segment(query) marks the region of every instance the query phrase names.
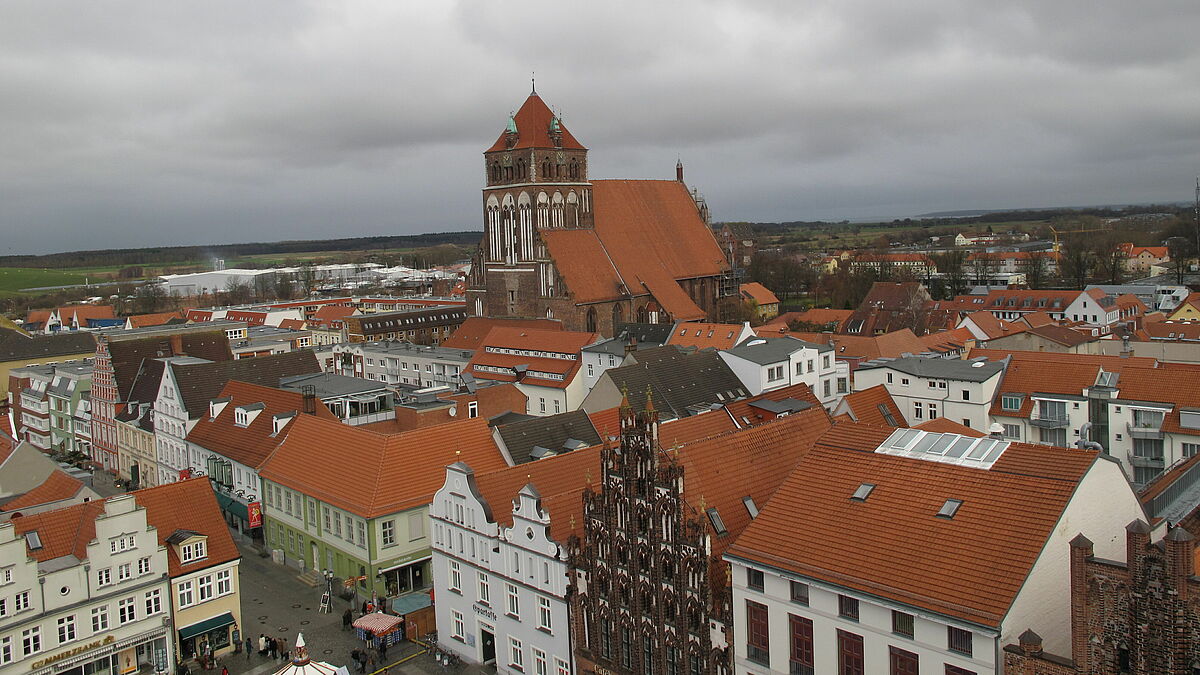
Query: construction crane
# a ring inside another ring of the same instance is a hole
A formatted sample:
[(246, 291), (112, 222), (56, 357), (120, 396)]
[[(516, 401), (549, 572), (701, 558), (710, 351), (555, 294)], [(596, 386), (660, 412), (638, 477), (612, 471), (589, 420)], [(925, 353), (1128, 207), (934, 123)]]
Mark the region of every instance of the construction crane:
[(1065, 234), (1085, 233), (1094, 232), (1107, 232), (1107, 228), (1084, 228), (1073, 230), (1057, 230), (1052, 226), (1048, 226), (1054, 237), (1053, 250), (1055, 253), (1059, 253), (1061, 248), (1060, 235)]

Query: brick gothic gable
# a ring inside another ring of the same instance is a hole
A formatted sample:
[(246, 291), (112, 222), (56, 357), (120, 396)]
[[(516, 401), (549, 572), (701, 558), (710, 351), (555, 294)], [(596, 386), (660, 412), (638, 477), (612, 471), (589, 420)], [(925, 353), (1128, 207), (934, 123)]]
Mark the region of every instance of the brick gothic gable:
[(483, 190), (484, 236), (473, 258), (467, 293), (467, 311), (476, 316), (562, 319), (567, 329), (613, 335), (620, 324), (635, 321), (665, 323), (711, 317), (720, 298), (735, 295), (738, 289), (724, 254), (704, 219), (704, 212), (682, 182), (681, 169), (675, 181), (588, 180), (587, 151), (536, 93), (531, 94), (497, 140), (484, 154), (487, 181)]
[(1127, 563), (1095, 558), (1091, 541), (1080, 535), (1071, 541), (1071, 658), (1043, 653), (1039, 636), (1028, 631), (1021, 636), (1020, 645), (1005, 646), (1004, 667), (1005, 675), (1192, 675), (1200, 665), (1200, 580), (1194, 576), (1195, 542), (1185, 529), (1176, 526), (1161, 542), (1151, 543), (1149, 526), (1139, 519), (1127, 526)]
[(683, 500), (684, 468), (659, 445), (657, 412), (650, 403), (642, 414), (635, 414), (627, 402), (621, 408), (620, 446), (602, 448), (603, 477), (599, 489), (589, 486), (584, 494), (584, 537), (572, 536), (570, 563), (575, 575), (572, 608), (579, 672), (644, 673), (728, 673), (729, 651), (713, 644), (713, 623), (730, 626), (724, 567), (709, 559), (710, 539), (701, 513)]

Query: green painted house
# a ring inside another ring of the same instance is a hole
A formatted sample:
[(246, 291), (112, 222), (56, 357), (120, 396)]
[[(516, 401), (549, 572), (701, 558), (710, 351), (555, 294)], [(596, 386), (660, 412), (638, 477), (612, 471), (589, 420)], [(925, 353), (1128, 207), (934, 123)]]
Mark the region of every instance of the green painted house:
[(505, 468), (507, 464), (483, 417), (394, 434), (382, 434), (303, 414), (287, 427), (287, 437), (259, 470), (263, 494), (265, 542), (277, 562), (320, 573), (330, 569), (339, 581), (364, 576), (357, 584), (359, 594), (393, 597), (431, 588), (428, 505), (444, 481), (445, 466), (461, 460), (482, 468), (476, 473)]

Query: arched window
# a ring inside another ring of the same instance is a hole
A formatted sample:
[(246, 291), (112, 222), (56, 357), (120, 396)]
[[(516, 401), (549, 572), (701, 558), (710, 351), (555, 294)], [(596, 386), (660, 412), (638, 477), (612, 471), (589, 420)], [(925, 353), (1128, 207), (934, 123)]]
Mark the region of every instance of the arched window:
[(620, 330), (620, 326), (624, 323), (623, 308), (619, 303), (613, 305), (612, 312), (612, 331), (614, 336)]
[(637, 310), (637, 323), (649, 323), (649, 314), (647, 309), (645, 305), (640, 305)]
[(585, 330), (588, 332), (596, 332), (597, 329), (596, 324), (596, 313), (594, 308), (589, 308), (586, 315), (586, 326)]
[(483, 316), (483, 304), (481, 298), (476, 298), (475, 303), (475, 316)]
[(552, 308), (548, 307), (546, 309), (546, 318), (548, 319), (552, 319), (554, 318), (554, 314)]

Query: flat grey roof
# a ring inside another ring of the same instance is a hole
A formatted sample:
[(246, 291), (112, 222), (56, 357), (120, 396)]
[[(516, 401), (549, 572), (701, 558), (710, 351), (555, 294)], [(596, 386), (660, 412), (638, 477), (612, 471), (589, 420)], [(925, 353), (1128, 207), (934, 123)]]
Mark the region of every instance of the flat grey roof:
[(887, 368), (918, 377), (978, 382), (986, 381), (996, 374), (1003, 371), (1007, 365), (1007, 361), (988, 361), (984, 359), (961, 360), (932, 357), (903, 357), (899, 358), (881, 358), (861, 364), (857, 370), (864, 370), (878, 368)]
[(765, 338), (753, 337), (732, 348), (724, 351), (730, 354), (749, 361), (762, 365), (774, 363), (788, 359), (792, 353), (802, 349), (814, 349), (821, 352), (832, 351), (833, 347), (827, 344), (814, 343), (791, 337)]
[(280, 380), (280, 388), (295, 391), (302, 391), (303, 387), (311, 385), (315, 388), (315, 395), (319, 398), (332, 397), (387, 390), (386, 385), (382, 382), (330, 373), (311, 374), (285, 377)]

